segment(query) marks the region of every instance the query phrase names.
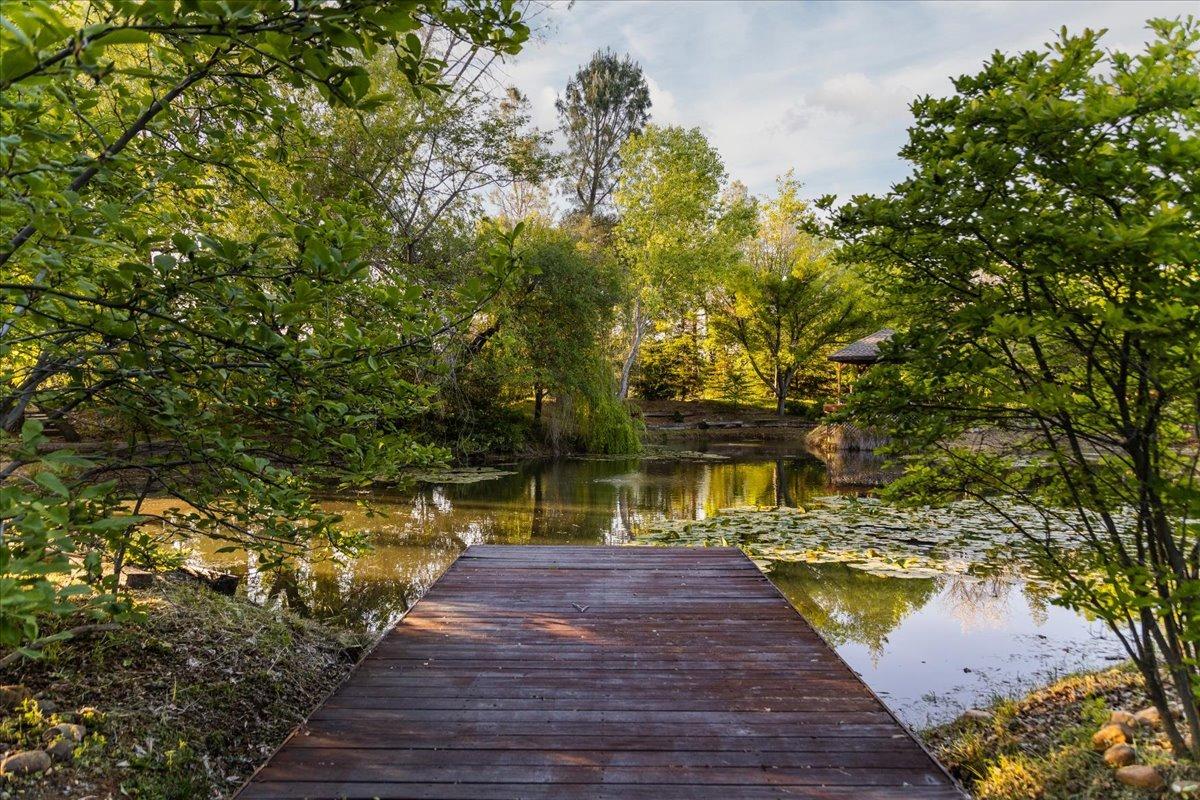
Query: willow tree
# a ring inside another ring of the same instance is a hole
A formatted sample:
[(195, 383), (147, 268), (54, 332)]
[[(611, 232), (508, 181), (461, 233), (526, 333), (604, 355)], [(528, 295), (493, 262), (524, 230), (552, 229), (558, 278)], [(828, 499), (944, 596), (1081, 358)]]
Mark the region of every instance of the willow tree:
[[(847, 241), (846, 257), (870, 264), (891, 305), (908, 324), (854, 394), (851, 409), (892, 430), (918, 456), (905, 485), (984, 496), (1015, 495), (1041, 509), (1046, 528), (1024, 530), (1044, 572), (1057, 586), (1059, 602), (1103, 618), (1138, 667), (1176, 753), (1200, 757), (1200, 490), (1197, 471), (1200, 399), (1200, 24), (1188, 21), (1151, 21), (1152, 38), (1140, 54), (1105, 51), (1101, 32), (1064, 33), (1045, 49), (992, 57), (980, 73), (957, 78), (953, 96), (918, 99), (903, 156), (913, 165), (913, 173), (884, 196), (856, 198), (834, 214), (835, 231)], [(984, 453), (954, 446), (964, 431), (982, 424), (1006, 431), (1008, 444)], [(1065, 547), (1049, 535), (1050, 522), (1072, 523), (1080, 542)], [(1169, 688), (1183, 706), (1182, 726), (1171, 711)]]
[(608, 203), (619, 176), (623, 145), (629, 137), (641, 132), (647, 122), (651, 103), (648, 88), (640, 66), (627, 56), (618, 56), (609, 49), (596, 51), (588, 63), (582, 66), (568, 82), (565, 92), (556, 102), (561, 128), (566, 140), (565, 174), (580, 214), (592, 218)]
[[(396, 425), (419, 410), (423, 390), (405, 379), (404, 365), (444, 323), (425, 314), (419, 293), (370, 281), (369, 250), (356, 197), (314, 201), (303, 183), (276, 180), (305, 155), (306, 112), (337, 107), (376, 108), (387, 99), (374, 93), (366, 60), (384, 50), (404, 77), (403, 92), (440, 92), (444, 63), (426, 51), (420, 32), (436, 29), (485, 49), (515, 52), (529, 33), (509, 1), (265, 0), (225, 3), (97, 1), (70, 4), (6, 3), (0, 37), (0, 414), (5, 434), (0, 469), (0, 644), (34, 652), (47, 614), (75, 615), (83, 624), (126, 607), (116, 592), (123, 565), (160, 559), (155, 533), (136, 512), (149, 492), (167, 492), (186, 510), (164, 521), (174, 530), (215, 534), (258, 553), (267, 567), (314, 542), (346, 543), (333, 518), (320, 512), (308, 491), (315, 484), (356, 485), (436, 455)], [(106, 441), (86, 457), (48, 446), (46, 430), (73, 415), (87, 415)], [(511, 240), (501, 236), (491, 243), (488, 259), (502, 273), (511, 262)], [(380, 308), (382, 324), (360, 324), (347, 309)]]

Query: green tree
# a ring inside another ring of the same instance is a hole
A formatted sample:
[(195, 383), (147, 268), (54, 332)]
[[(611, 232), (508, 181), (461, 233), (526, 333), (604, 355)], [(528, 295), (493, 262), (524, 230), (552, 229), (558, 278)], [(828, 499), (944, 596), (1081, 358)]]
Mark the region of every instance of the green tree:
[[(394, 98), (377, 108), (323, 110), (310, 121), (312, 168), (302, 179), (323, 204), (354, 196), (361, 209), (357, 216), (371, 243), (365, 250), (374, 282), (419, 295), (426, 318), (443, 320), (443, 333), (429, 353), (404, 373), (405, 383), (419, 385), (431, 395), (426, 416), (412, 427), (417, 433), (450, 446), (456, 456), (470, 456), (487, 449), (509, 450), (523, 446), (529, 434), (529, 424), (509, 407), (503, 387), (513, 385), (507, 377), (521, 368), (511, 347), (499, 353), (488, 344), (501, 336), (505, 307), (523, 292), (515, 274), (509, 282), (495, 280), (486, 257), (492, 233), (480, 223), (488, 210), (482, 198), (518, 199), (549, 178), (555, 166), (545, 134), (530, 126), (527, 100), (514, 90), (481, 90), (497, 85), (493, 54), (455, 39), (441, 45), (441, 36), (432, 36), (428, 47), (444, 54), (449, 75), (440, 81), (445, 91), (432, 97), (404, 91), (404, 78), (383, 55), (373, 59), (369, 71), (376, 86)], [(362, 327), (388, 323), (393, 315), (368, 303), (346, 308)], [(284, 180), (298, 180), (297, 164), (290, 164)], [(520, 216), (504, 220), (505, 227), (521, 222)]]
[(495, 80), (489, 58), (474, 47), (459, 60), (438, 94), (415, 95), (406, 89), (407, 77), (384, 55), (375, 56), (368, 70), (376, 89), (389, 97), (388, 102), (366, 109), (351, 107), (313, 115), (307, 122), (312, 141), (312, 191), (323, 199), (335, 200), (357, 192), (370, 207), (363, 223), (378, 229), (377, 245), (371, 254), (377, 272), (402, 276), (412, 281), (435, 281), (438, 291), (470, 275), (475, 252), (475, 224), (484, 212), (482, 200), (489, 192), (504, 191), (522, 183), (541, 183), (550, 177), (557, 164), (548, 149), (548, 136), (531, 126), (527, 100), (514, 89), (492, 94), (478, 88)]
[[(835, 231), (847, 241), (846, 258), (869, 264), (906, 326), (854, 394), (851, 411), (892, 431), (921, 458), (901, 487), (991, 496), (1015, 494), (1039, 507), (1046, 519), (1072, 523), (1081, 542), (1063, 547), (1040, 530), (1025, 530), (1043, 569), (1057, 584), (1059, 602), (1098, 615), (1114, 631), (1141, 672), (1176, 753), (1200, 757), (1200, 546), (1196, 442), (1200, 421), (1200, 26), (1192, 19), (1150, 22), (1153, 38), (1140, 54), (1103, 50), (1100, 32), (1064, 33), (1046, 49), (992, 57), (980, 73), (958, 78), (952, 97), (918, 99), (904, 155), (914, 172), (884, 197), (858, 197), (835, 213)], [(1008, 431), (1010, 444), (987, 453), (956, 448), (956, 435), (981, 424)], [(1165, 683), (1172, 685), (1183, 705), (1183, 726), (1171, 715)]]
[(556, 397), (587, 394), (597, 382), (608, 383), (596, 372), (608, 370), (599, 356), (603, 339), (612, 323), (613, 309), (619, 298), (620, 286), (610, 261), (602, 251), (590, 248), (570, 231), (543, 224), (531, 226), (523, 235), (518, 254), (526, 278), (516, 290), (510, 308), (500, 312), (508, 316), (524, 370), (522, 378), (533, 390), (535, 401), (534, 419), (541, 420), (542, 400), (546, 394)]
[(632, 377), (632, 388), (639, 397), (650, 400), (674, 399), (679, 400), (698, 398), (702, 392), (705, 374), (709, 366), (697, 329), (697, 320), (692, 313), (678, 326), (672, 326), (647, 340), (643, 346), (639, 365)]
[(712, 296), (713, 323), (718, 334), (741, 349), (754, 373), (774, 397), (778, 415), (785, 414), (787, 400), (799, 373), (838, 344), (867, 332), (871, 320), (853, 275), (835, 262), (833, 243), (805, 230), (811, 219), (807, 205), (799, 196), (800, 185), (790, 173), (780, 179), (776, 197), (761, 207), (757, 232), (744, 249), (744, 258)]
[(668, 313), (680, 314), (698, 306), (713, 279), (735, 260), (737, 245), (749, 230), (752, 214), (749, 204), (736, 192), (722, 192), (726, 175), (719, 155), (699, 129), (648, 126), (643, 133), (630, 137), (622, 149), (623, 172), (614, 196), (620, 217), (614, 231), (616, 251), (626, 270), (631, 301), (624, 325), (628, 338), (617, 395), (625, 399), (644, 336)]
[[(39, 2), (4, 5), (0, 52), (0, 408), (5, 437), (0, 477), (0, 644), (29, 654), (40, 645), (39, 624), (45, 614), (78, 614), (83, 621), (125, 609), (117, 591), (123, 565), (157, 561), (162, 532), (211, 533), (257, 552), (268, 568), (316, 540), (353, 545), (310, 499), (314, 484), (352, 485), (392, 475), (402, 464), (439, 458), (439, 450), (418, 443), (397, 424), (419, 410), (426, 392), (403, 376), (443, 323), (426, 315), (418, 291), (372, 280), (369, 237), (354, 196), (319, 203), (303, 183), (278, 178), (307, 155), (306, 110), (351, 107), (366, 113), (385, 100), (373, 93), (367, 58), (386, 50), (404, 77), (403, 92), (438, 93), (446, 64), (428, 52), (415, 32), (436, 30), (486, 49), (515, 52), (529, 33), (510, 3), (264, 1), (233, 4), (97, 0), (65, 7)], [(33, 409), (52, 425), (78, 413), (98, 414), (110, 440), (88, 458), (48, 447), (42, 421), (27, 418)], [(151, 492), (167, 492), (187, 510), (163, 519), (165, 526), (142, 527), (141, 500)], [(499, 276), (511, 270), (512, 236), (495, 233), (482, 258)], [(388, 324), (362, 325), (347, 308), (376, 308)]]
[(629, 137), (640, 132), (647, 122), (651, 103), (648, 88), (640, 67), (627, 56), (620, 57), (605, 48), (596, 52), (588, 63), (580, 68), (569, 81), (564, 94), (555, 103), (567, 145), (565, 164), (566, 175), (580, 214), (592, 218), (606, 205), (615, 187), (621, 167), (622, 147)]

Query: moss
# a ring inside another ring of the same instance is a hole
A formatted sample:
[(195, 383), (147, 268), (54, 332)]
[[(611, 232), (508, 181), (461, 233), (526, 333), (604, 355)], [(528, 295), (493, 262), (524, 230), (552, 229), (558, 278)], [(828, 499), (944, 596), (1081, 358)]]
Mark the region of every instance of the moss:
[[(998, 700), (990, 709), (994, 716), (987, 723), (964, 718), (926, 732), (925, 738), (936, 755), (978, 800), (1145, 800), (1146, 792), (1120, 785), (1091, 744), (1091, 736), (1115, 709), (1136, 710), (1149, 705), (1139, 674), (1128, 665), (1113, 669), (1069, 676), (1019, 699)], [(1136, 745), (1139, 762), (1158, 767), (1168, 782), (1200, 780), (1200, 765), (1175, 760), (1161, 734), (1139, 730)]]
[(47, 727), (72, 720), (87, 725), (88, 735), (69, 765), (58, 765), (41, 777), (16, 779), (6, 787), (10, 794), (34, 800), (91, 794), (99, 798), (123, 796), (164, 800), (229, 796), (302, 718), (346, 675), (365, 641), (358, 635), (220, 595), (193, 583), (161, 580), (153, 591), (138, 593), (144, 616), (141, 623), (98, 637), (69, 640), (47, 648), (42, 659), (20, 663), (0, 675), (0, 683), (21, 683), (58, 706), (57, 712), (44, 716), (32, 700), (0, 720), (0, 741), (19, 749), (38, 745)]

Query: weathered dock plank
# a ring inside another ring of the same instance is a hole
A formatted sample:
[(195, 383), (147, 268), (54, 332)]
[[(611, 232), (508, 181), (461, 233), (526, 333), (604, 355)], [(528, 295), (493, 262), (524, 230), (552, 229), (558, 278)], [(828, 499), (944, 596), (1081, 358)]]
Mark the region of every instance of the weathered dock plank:
[(732, 548), (694, 549), (475, 546), (468, 549), (406, 616), (238, 794), (244, 800), (355, 798), (390, 800), (528, 800), (573, 798), (671, 800), (790, 798), (825, 800), (963, 797), (946, 774), (742, 553)]

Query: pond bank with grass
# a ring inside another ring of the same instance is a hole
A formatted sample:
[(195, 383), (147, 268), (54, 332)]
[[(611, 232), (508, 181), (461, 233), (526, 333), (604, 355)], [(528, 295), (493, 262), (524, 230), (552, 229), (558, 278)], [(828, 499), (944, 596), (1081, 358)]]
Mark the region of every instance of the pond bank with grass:
[(988, 707), (974, 710), (951, 723), (924, 731), (923, 737), (934, 754), (979, 800), (1130, 800), (1159, 796), (1200, 798), (1200, 765), (1174, 758), (1160, 726), (1156, 724), (1140, 675), (1129, 664), (1117, 668), (1068, 676), (1016, 699), (999, 700)]
[(253, 772), (315, 705), (345, 677), (369, 641), (363, 635), (219, 594), (191, 582), (160, 577), (153, 588), (135, 593), (145, 618), (115, 631), (84, 636), (45, 647), (42, 659), (21, 661), (0, 672), (0, 761), (8, 760), (7, 772), (30, 771), (0, 778), (0, 797), (27, 800), (123, 797), (185, 799), (228, 796)]

